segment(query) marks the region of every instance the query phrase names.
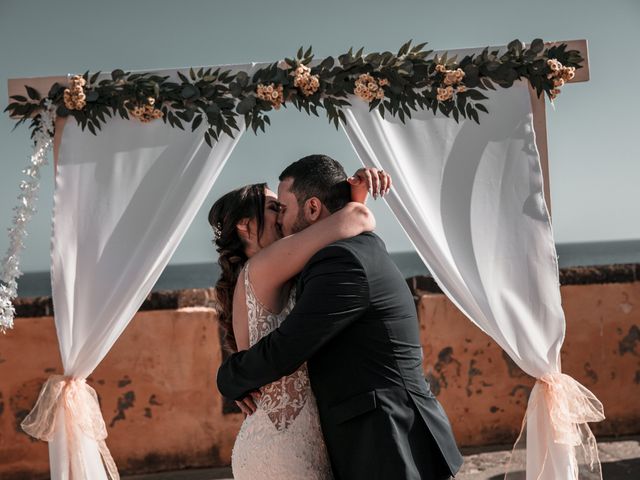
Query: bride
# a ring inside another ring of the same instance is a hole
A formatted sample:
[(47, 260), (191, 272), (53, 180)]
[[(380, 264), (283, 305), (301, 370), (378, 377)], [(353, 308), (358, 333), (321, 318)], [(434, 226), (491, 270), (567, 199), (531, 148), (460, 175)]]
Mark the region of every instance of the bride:
[[(362, 168), (350, 179), (352, 202), (328, 217), (301, 231), (283, 238), (278, 222), (280, 207), (276, 196), (264, 183), (248, 185), (232, 191), (218, 199), (210, 210), (208, 220), (213, 229), (222, 273), (216, 285), (216, 293), (220, 306), (219, 319), (225, 335), (225, 348), (232, 352), (247, 349), (280, 325), (295, 304), (295, 291), (293, 279), (316, 252), (333, 242), (375, 229), (375, 219), (364, 203), (368, 191), (378, 195), (386, 193), (391, 183), (387, 173)], [(247, 415), (237, 436), (232, 455), (232, 471), (235, 479), (332, 479), (332, 473), (320, 425), (316, 403), (310, 386), (306, 365), (302, 365), (296, 372), (262, 388), (251, 397), (238, 404)]]

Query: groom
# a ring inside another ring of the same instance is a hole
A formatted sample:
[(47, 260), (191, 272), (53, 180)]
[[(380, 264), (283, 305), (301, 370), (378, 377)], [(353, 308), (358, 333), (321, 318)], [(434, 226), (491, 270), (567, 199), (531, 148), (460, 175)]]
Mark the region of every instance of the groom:
[[(312, 389), (317, 400), (322, 428), (336, 480), (373, 479), (446, 479), (457, 472), (462, 463), (446, 414), (431, 392), (422, 370), (422, 356), (417, 315), (412, 295), (403, 277), (389, 256), (381, 239), (371, 232), (337, 242), (319, 251), (307, 264), (299, 276), (296, 305), (280, 327), (265, 337), (248, 350), (233, 354), (220, 366), (217, 379), (219, 390), (228, 398), (241, 399), (260, 387), (293, 372), (306, 360)], [(341, 208), (351, 199), (345, 171), (338, 162), (325, 155), (310, 155), (292, 164), (281, 173), (278, 195), (282, 210), (279, 220), (285, 236), (301, 230)]]

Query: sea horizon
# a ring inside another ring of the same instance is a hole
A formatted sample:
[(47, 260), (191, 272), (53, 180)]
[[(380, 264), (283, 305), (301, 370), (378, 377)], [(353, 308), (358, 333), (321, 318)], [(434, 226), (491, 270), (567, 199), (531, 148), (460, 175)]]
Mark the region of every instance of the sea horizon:
[[(597, 242), (569, 243), (556, 243), (559, 268), (569, 267), (640, 263), (640, 239)], [(154, 291), (213, 287), (220, 273), (217, 263), (202, 263), (168, 264), (152, 289)], [(18, 297), (51, 296), (51, 280), (49, 271), (25, 272), (18, 280)], [(415, 251), (389, 252), (405, 279), (417, 276), (432, 276)]]

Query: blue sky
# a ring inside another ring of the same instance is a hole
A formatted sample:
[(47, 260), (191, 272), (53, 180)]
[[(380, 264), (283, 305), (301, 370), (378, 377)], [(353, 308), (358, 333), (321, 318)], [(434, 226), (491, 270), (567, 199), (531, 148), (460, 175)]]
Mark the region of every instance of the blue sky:
[[(409, 1), (271, 1), (267, 2), (192, 0), (30, 1), (0, 0), (0, 82), (6, 87), (7, 78), (54, 75), (119, 68), (137, 70), (270, 61), (294, 55), (300, 45), (313, 45), (317, 56), (342, 54), (351, 46), (364, 46), (366, 51), (394, 50), (411, 37), (417, 42), (429, 41), (432, 48), (443, 49), (505, 44), (516, 37), (527, 42), (538, 36), (546, 40), (589, 39), (592, 81), (567, 86), (557, 100), (555, 111), (548, 109), (548, 129), (553, 223), (557, 242), (583, 242), (640, 238), (640, 119), (640, 95), (632, 81), (640, 77), (640, 63), (636, 60), (640, 43), (640, 4), (637, 0), (585, 1), (460, 0), (453, 2)], [(206, 214), (212, 202), (226, 191), (239, 185), (267, 180), (275, 189), (279, 172), (289, 163), (309, 153), (326, 153), (341, 161), (350, 172), (359, 166), (344, 134), (330, 126), (325, 118), (311, 118), (290, 108), (272, 116), (273, 124), (266, 135), (245, 134), (170, 263), (177, 264), (215, 260)], [(3, 257), (8, 243), (5, 229), (10, 226), (19, 183), (31, 147), (26, 127), (11, 132), (13, 122), (5, 114), (0, 120), (0, 253)], [(51, 166), (43, 174), (38, 214), (33, 218), (22, 264), (24, 271), (48, 270), (53, 179)], [(378, 220), (378, 229), (391, 251), (409, 250), (412, 246), (383, 202), (370, 202)], [(0, 100), (2, 110), (7, 104), (6, 92)]]

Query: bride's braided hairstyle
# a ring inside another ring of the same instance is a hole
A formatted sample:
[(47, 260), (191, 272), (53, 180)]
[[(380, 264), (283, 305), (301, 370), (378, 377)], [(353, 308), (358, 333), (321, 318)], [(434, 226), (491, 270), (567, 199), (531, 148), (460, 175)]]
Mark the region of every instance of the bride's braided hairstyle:
[(219, 306), (218, 313), (219, 321), (224, 335), (223, 346), (227, 351), (237, 352), (237, 345), (233, 331), (232, 318), (233, 299), (235, 287), (239, 274), (247, 260), (245, 249), (246, 245), (238, 233), (236, 226), (243, 219), (257, 219), (258, 238), (262, 235), (264, 224), (265, 191), (267, 187), (266, 183), (259, 183), (245, 186), (229, 192), (216, 201), (210, 210), (208, 217), (209, 224), (213, 227), (214, 235), (213, 242), (219, 255), (218, 262), (221, 268), (221, 274), (215, 286), (216, 295)]

